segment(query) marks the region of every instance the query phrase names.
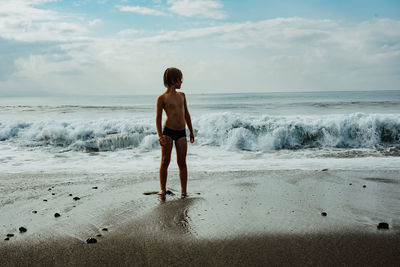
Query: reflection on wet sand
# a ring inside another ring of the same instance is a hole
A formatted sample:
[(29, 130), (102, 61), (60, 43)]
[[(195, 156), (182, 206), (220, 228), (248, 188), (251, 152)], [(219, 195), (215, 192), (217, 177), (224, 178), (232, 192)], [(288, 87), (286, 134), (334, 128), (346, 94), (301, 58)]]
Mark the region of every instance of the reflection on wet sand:
[(151, 227), (155, 231), (159, 231), (167, 233), (182, 234), (187, 234), (192, 235), (195, 233), (193, 228), (191, 219), (189, 215), (189, 210), (192, 205), (200, 199), (198, 198), (185, 198), (169, 200), (164, 197), (166, 196), (160, 196), (160, 205), (155, 208), (149, 215), (150, 218), (145, 218), (144, 223), (146, 224), (146, 228)]

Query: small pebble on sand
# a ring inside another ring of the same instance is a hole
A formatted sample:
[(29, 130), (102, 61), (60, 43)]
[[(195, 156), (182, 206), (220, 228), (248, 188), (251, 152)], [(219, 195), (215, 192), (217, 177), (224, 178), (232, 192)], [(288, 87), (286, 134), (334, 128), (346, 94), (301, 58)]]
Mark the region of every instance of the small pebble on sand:
[(326, 168), (324, 169), (321, 170), (323, 171), (328, 171), (328, 169)]
[(366, 188), (366, 185), (363, 185), (363, 188)]
[(35, 210), (33, 210), (32, 213), (36, 214), (38, 212)]
[(69, 196), (72, 196), (72, 194), (69, 194)]
[(72, 199), (76, 201), (79, 200), (81, 199), (78, 197), (75, 197)]
[(108, 228), (103, 228), (102, 231), (108, 231)]
[(55, 195), (55, 193), (52, 193), (52, 195)]
[(7, 237), (13, 237), (15, 235), (13, 234), (7, 234)]
[(94, 238), (88, 238), (86, 241), (87, 244), (92, 244), (97, 243), (97, 240)]
[(99, 237), (103, 236), (100, 234), (95, 235), (98, 237)]
[(3, 240), (7, 241), (10, 240), (9, 237), (7, 237)]
[(93, 189), (98, 189), (98, 187), (96, 186), (94, 187), (91, 188)]
[(322, 212), (321, 215), (325, 217), (326, 215), (327, 217), (327, 213), (326, 212)]
[(24, 227), (20, 227), (19, 230), (21, 233), (25, 232), (28, 230)]
[(55, 212), (54, 217), (57, 217), (55, 218), (62, 216), (58, 213), (56, 213)]
[(43, 199), (44, 202), (47, 202), (47, 199)]
[(385, 222), (380, 222), (377, 226), (378, 229), (389, 229), (389, 224)]

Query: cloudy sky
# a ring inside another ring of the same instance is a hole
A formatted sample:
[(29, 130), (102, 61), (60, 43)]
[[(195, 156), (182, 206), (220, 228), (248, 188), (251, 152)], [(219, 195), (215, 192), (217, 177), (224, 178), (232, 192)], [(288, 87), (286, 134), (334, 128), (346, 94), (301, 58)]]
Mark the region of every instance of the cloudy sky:
[(378, 0), (276, 0), (113, 0), (0, 0), (0, 96), (63, 94), (116, 95), (121, 94), (157, 94), (163, 90), (162, 73), (166, 67), (175, 66), (183, 70), (184, 77), (183, 89), (188, 93), (353, 90), (400, 90), (400, 1)]

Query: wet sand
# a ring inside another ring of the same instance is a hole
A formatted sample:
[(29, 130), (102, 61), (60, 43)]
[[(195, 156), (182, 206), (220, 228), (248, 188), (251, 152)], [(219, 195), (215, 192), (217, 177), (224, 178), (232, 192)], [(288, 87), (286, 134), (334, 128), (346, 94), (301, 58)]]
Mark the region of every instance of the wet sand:
[[(0, 266), (92, 266), (96, 265), (121, 266), (209, 265), (213, 266), (230, 265), (241, 266), (258, 265), (328, 265), (397, 266), (400, 260), (400, 173), (396, 171), (280, 170), (280, 171), (210, 172), (190, 173), (189, 198), (181, 199), (179, 193), (179, 180), (175, 171), (170, 172), (168, 186), (175, 195), (168, 196), (163, 200), (154, 195), (146, 195), (142, 193), (157, 190), (157, 173), (83, 174), (2, 174), (0, 221), (0, 234), (5, 238), (8, 233), (15, 234), (8, 241), (0, 240)], [(378, 222), (389, 222), (389, 230), (377, 230)], [(86, 240), (91, 237), (98, 239), (96, 244), (87, 244)], [(19, 226), (24, 226), (28, 229), (26, 233), (18, 233)], [(58, 219), (53, 216), (55, 212), (62, 214)], [(79, 196), (80, 200), (73, 200), (73, 196)], [(324, 211), (328, 216), (321, 216)]]

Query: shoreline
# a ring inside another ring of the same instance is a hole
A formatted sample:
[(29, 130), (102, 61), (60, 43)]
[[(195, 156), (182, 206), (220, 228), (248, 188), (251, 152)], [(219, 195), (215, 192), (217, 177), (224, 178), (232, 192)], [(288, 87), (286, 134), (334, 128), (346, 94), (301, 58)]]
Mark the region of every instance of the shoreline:
[[(162, 201), (156, 196), (142, 193), (158, 189), (157, 173), (77, 174), (66, 173), (60, 174), (1, 174), (0, 178), (3, 182), (0, 215), (1, 235), (14, 234), (9, 241), (0, 240), (0, 266), (42, 265), (134, 265), (179, 265), (183, 262), (187, 265), (222, 265), (226, 263), (234, 265), (259, 265), (263, 264), (298, 265), (381, 265), (391, 265), (400, 261), (400, 200), (398, 196), (400, 185), (400, 171), (296, 170), (262, 171), (194, 172), (189, 174), (189, 197), (181, 200), (179, 192), (179, 179), (176, 171), (169, 172), (168, 188), (176, 194)], [(389, 223), (389, 230), (378, 230), (376, 226), (380, 221)], [(96, 244), (86, 244), (86, 240), (91, 237), (98, 239)], [(19, 226), (24, 226), (29, 230), (25, 233), (18, 233)], [(62, 214), (58, 219), (53, 216), (55, 212)], [(76, 202), (72, 199), (76, 196), (81, 197)]]

